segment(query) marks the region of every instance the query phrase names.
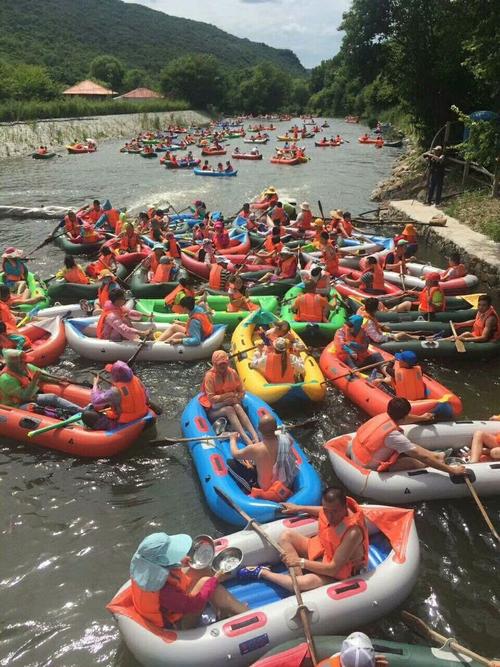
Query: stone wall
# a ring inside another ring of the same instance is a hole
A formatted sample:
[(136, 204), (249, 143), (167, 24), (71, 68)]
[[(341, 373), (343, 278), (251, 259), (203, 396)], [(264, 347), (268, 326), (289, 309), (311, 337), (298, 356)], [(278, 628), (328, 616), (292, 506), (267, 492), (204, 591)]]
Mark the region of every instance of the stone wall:
[(209, 116), (195, 111), (186, 111), (137, 113), (66, 119), (45, 120), (16, 123), (0, 124), (0, 158), (27, 155), (41, 145), (46, 145), (53, 149), (61, 148), (75, 140), (80, 141), (84, 140), (88, 137), (97, 140), (113, 138), (130, 138), (143, 130), (159, 129), (171, 123), (184, 126), (197, 125), (207, 125), (210, 121)]

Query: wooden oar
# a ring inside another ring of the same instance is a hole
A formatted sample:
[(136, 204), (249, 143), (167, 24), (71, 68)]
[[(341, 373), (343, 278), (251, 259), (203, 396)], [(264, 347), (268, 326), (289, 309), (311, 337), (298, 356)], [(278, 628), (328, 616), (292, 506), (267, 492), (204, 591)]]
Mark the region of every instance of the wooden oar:
[(147, 442), (148, 445), (153, 446), (170, 445), (174, 445), (179, 443), (192, 442), (203, 442), (207, 441), (214, 440), (228, 439), (229, 435), (228, 434), (222, 435), (207, 436), (203, 437), (199, 437), (179, 438), (180, 437), (172, 438), (164, 438)]
[[(302, 594), (298, 585), (297, 576), (293, 567), (289, 567), (288, 569), (292, 582), (295, 595), (297, 600), (299, 616), (301, 620), (303, 630), (311, 657), (312, 663), (314, 667), (318, 664), (318, 659), (310, 622), (310, 611), (303, 601)], [(220, 498), (244, 519), (247, 523), (247, 528), (250, 527), (266, 542), (271, 546), (283, 557), (286, 553), (282, 547), (276, 542), (260, 524), (243, 510), (219, 488), (215, 485), (214, 490)]]
[[(151, 329), (146, 332), (144, 336), (141, 340), (132, 356), (125, 362), (129, 367), (131, 367), (148, 340), (149, 336), (153, 330)], [(151, 317), (154, 316), (152, 312)]]
[(488, 514), (471, 481), (468, 476), (465, 476), (465, 481), (473, 498), (477, 505), (483, 517), (491, 532), (497, 541), (500, 542), (500, 536), (496, 530)]
[(425, 638), (447, 647), (452, 651), (456, 653), (460, 653), (478, 662), (483, 665), (490, 667), (493, 662), (458, 643), (455, 639), (444, 636), (431, 628), (421, 619), (407, 611), (403, 610), (401, 615), (403, 620), (406, 625)]
[(151, 256), (147, 255), (144, 259), (139, 262), (139, 263), (129, 275), (123, 280), (120, 281), (129, 287), (129, 282), (131, 279), (143, 265), (146, 260)]
[(454, 324), (452, 320), (450, 320), (449, 323), (453, 336), (455, 345), (457, 352), (461, 353), (465, 353), (466, 351), (465, 345), (463, 341), (459, 338)]
[(332, 383), (338, 380), (362, 371), (372, 369), (385, 364), (390, 363), (388, 360), (384, 360), (368, 365), (357, 368), (351, 369), (351, 371), (338, 376), (332, 379), (327, 379), (320, 384), (328, 383)]
[[(55, 235), (58, 229), (64, 226), (64, 220), (61, 220), (52, 231), (50, 235), (47, 237), (37, 246), (34, 249), (27, 253), (27, 255), (30, 255), (37, 251), (52, 241), (52, 240), (57, 237)], [(64, 233), (60, 235), (62, 235), (66, 232), (62, 232)]]
[(34, 430), (27, 433), (28, 437), (32, 438), (52, 430), (56, 430), (62, 428), (67, 425), (75, 422), (82, 418), (82, 412), (79, 412), (64, 420), (40, 429)]
[(399, 266), (399, 270), (401, 281), (401, 285), (403, 289), (404, 292), (406, 292), (406, 290), (405, 277), (402, 263), (401, 262)]

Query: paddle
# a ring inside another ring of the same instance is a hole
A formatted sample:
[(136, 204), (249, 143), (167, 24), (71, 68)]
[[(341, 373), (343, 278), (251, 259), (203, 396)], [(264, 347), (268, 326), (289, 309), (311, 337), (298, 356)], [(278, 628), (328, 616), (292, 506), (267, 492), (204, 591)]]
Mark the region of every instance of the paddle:
[(399, 268), (400, 277), (401, 281), (401, 285), (403, 289), (404, 292), (406, 292), (406, 287), (404, 274), (403, 265), (404, 264), (400, 263)]
[(338, 380), (362, 371), (372, 369), (381, 365), (389, 363), (388, 360), (383, 360), (378, 362), (368, 365), (357, 368), (351, 369), (351, 371), (338, 376), (332, 379), (327, 379), (320, 384), (332, 383)]
[(465, 476), (465, 481), (473, 498), (477, 505), (484, 519), (495, 539), (500, 543), (500, 536), (493, 525), (493, 524), (471, 481), (468, 476)]
[(142, 260), (141, 260), (131, 273), (123, 280), (119, 281), (128, 286), (127, 287), (128, 289), (129, 283), (131, 279), (138, 271), (143, 265), (144, 263), (150, 256), (148, 255)]
[[(153, 329), (151, 328), (144, 336), (141, 340), (137, 348), (133, 354), (125, 363), (130, 367), (132, 366), (141, 351), (148, 340), (149, 336), (151, 333)], [(153, 317), (153, 313), (152, 312), (151, 317), (152, 318)]]
[(79, 412), (64, 420), (48, 426), (35, 430), (28, 432), (27, 434), (29, 438), (32, 438), (52, 430), (56, 430), (62, 428), (67, 425), (78, 421), (82, 416), (82, 412)]
[(56, 231), (65, 225), (63, 218), (56, 226), (52, 231), (50, 235), (47, 237), (37, 246), (34, 249), (27, 253), (28, 256), (31, 255), (49, 243), (55, 238), (64, 235), (65, 232), (56, 236)]
[(452, 332), (455, 345), (457, 352), (461, 353), (465, 353), (466, 351), (465, 345), (463, 341), (459, 338), (456, 330), (455, 325), (451, 319), (449, 322), (449, 324)]
[(488, 667), (491, 667), (493, 662), (458, 643), (455, 639), (447, 637), (430, 628), (424, 621), (404, 609), (401, 614), (403, 620), (406, 625), (425, 638), (438, 643), (456, 653), (460, 653)]
[[(310, 611), (303, 601), (302, 595), (297, 580), (297, 576), (293, 567), (289, 567), (288, 569), (292, 582), (294, 591), (298, 605), (298, 610), (307, 644), (309, 649), (313, 666), (318, 665), (318, 659), (310, 622)], [(214, 490), (218, 496), (247, 522), (246, 528), (252, 528), (258, 535), (278, 552), (282, 558), (287, 553), (267, 532), (260, 524), (243, 510), (219, 488), (215, 485)]]

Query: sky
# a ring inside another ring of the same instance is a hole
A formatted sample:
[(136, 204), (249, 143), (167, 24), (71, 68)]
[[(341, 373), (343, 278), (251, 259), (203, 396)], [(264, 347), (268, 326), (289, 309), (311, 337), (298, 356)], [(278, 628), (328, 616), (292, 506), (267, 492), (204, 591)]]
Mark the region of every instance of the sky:
[(124, 0), (147, 6), (172, 15), (210, 23), (238, 37), (243, 37), (279, 48), (289, 48), (295, 52), (305, 67), (309, 68), (319, 64), (324, 59), (330, 58), (339, 50), (342, 34), (337, 29), (341, 21), (342, 13), (350, 6), (350, 0)]

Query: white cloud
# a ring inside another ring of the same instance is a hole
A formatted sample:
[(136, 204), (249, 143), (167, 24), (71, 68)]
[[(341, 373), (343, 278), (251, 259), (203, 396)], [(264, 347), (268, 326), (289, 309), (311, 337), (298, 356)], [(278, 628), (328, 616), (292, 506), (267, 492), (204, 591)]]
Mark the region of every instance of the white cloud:
[(295, 52), (306, 67), (313, 67), (322, 60), (332, 57), (339, 49), (342, 36), (337, 30), (342, 18), (342, 13), (348, 9), (351, 0), (178, 0), (124, 0), (145, 5), (172, 15), (210, 23), (234, 35), (265, 43), (277, 48), (290, 48)]

